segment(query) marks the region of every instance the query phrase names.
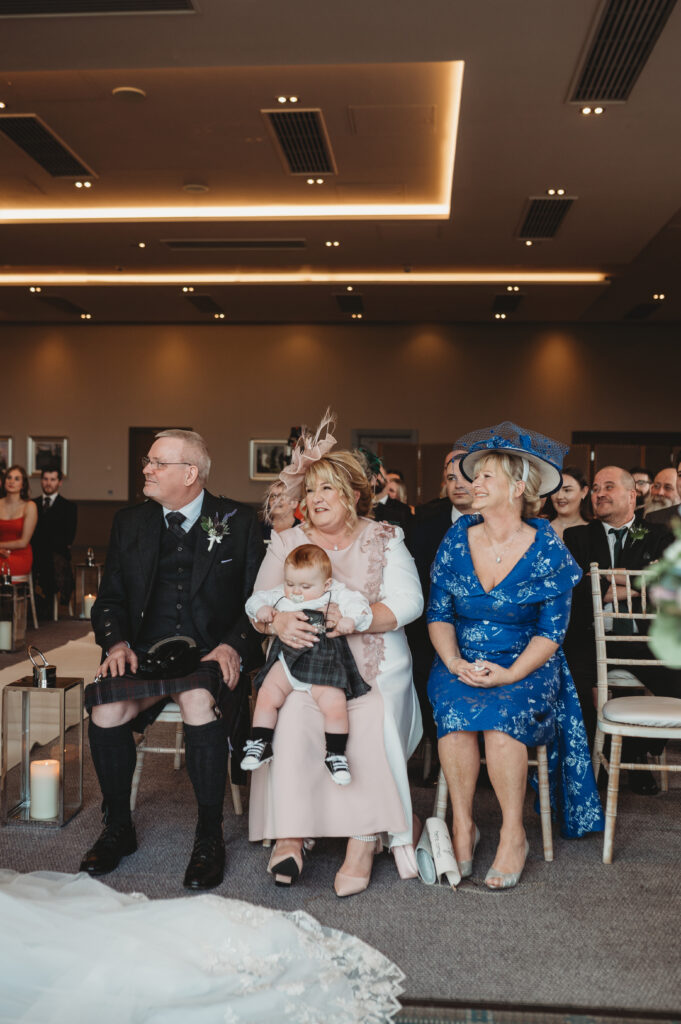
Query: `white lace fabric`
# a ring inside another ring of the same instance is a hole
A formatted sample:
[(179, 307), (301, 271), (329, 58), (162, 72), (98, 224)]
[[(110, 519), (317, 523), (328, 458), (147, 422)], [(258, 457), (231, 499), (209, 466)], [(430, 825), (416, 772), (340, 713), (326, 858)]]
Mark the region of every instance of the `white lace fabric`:
[(274, 1020), (302, 1024), (385, 1024), (399, 1009), (398, 997), (402, 990), (403, 972), (380, 952), (355, 937), (321, 925), (304, 911), (282, 912), (210, 894), (169, 900), (149, 900), (141, 894), (122, 894), (87, 876), (40, 872), (23, 875), (4, 870), (0, 872), (0, 961), (4, 978), (0, 998), (0, 1022), (71, 1024), (75, 1020), (91, 1020), (101, 1024), (118, 1024), (122, 1021), (158, 1024), (269, 1024)]

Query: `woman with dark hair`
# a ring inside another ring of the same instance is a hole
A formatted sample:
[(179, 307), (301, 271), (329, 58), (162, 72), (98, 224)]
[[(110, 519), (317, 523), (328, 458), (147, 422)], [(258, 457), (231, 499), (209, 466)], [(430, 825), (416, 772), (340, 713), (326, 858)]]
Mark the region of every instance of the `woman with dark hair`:
[[(291, 464), (280, 475), (291, 498), (302, 498), (303, 525), (273, 535), (255, 584), (256, 590), (273, 588), (283, 582), (285, 558), (294, 547), (315, 543), (327, 553), (335, 579), (367, 597), (373, 617), (367, 630), (347, 636), (353, 659), (371, 691), (348, 702), (349, 732), (347, 755), (353, 767), (351, 786), (335, 786), (319, 755), (325, 736), (322, 717), (310, 694), (294, 691), (287, 699), (279, 715), (273, 741), (274, 760), (253, 774), (250, 807), (250, 839), (277, 839), (270, 861), (270, 872), (296, 880), (302, 870), (303, 841), (317, 837), (349, 837), (344, 862), (336, 876), (334, 889), (339, 897), (358, 893), (368, 887), (375, 852), (379, 852), (387, 835), (401, 877), (416, 877), (412, 811), (406, 763), (421, 738), (421, 717), (412, 679), (411, 658), (403, 627), (420, 615), (423, 605), (420, 581), (400, 528), (371, 519), (373, 493), (364, 470), (352, 452), (332, 451), (336, 441), (329, 433), (321, 437), (321, 426), (315, 436), (302, 435)], [(257, 630), (277, 636), (283, 644), (298, 651), (316, 643), (315, 627), (302, 611), (278, 611), (270, 623), (252, 622)], [(327, 636), (334, 637), (341, 611), (331, 604), (326, 617)]]
[(585, 525), (592, 518), (590, 504), (590, 488), (586, 479), (580, 468), (575, 466), (569, 466), (562, 469), (562, 486), (550, 496), (554, 514), (548, 516), (557, 535), (562, 539), (565, 529), (574, 526)]
[(33, 556), (30, 541), (36, 527), (38, 515), (35, 503), (30, 500), (29, 481), (26, 471), (22, 466), (12, 465), (7, 470), (0, 494), (0, 565), (9, 565), (11, 576), (23, 576), (31, 571)]

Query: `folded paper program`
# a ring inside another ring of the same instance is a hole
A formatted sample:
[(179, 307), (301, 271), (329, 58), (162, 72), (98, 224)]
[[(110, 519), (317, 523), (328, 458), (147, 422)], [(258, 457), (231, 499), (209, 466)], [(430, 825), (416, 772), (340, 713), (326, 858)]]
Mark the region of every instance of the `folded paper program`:
[(453, 850), (452, 843), (446, 823), (441, 818), (431, 817), (426, 820), (419, 842), (416, 848), (416, 857), (419, 876), (424, 883), (431, 885), (436, 883), (442, 883), (443, 876), (451, 887), (455, 888), (461, 880), (461, 876)]

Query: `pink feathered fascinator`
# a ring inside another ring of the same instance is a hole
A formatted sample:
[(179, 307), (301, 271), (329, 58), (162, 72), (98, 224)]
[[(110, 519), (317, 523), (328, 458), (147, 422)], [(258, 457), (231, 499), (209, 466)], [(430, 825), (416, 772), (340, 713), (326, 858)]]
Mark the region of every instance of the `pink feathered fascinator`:
[(314, 434), (312, 434), (304, 427), (293, 451), (290, 464), (283, 469), (279, 475), (279, 479), (284, 485), (284, 493), (292, 500), (300, 501), (302, 495), (302, 491), (305, 475), (311, 466), (329, 453), (337, 443), (331, 432), (335, 427), (335, 417), (328, 408)]

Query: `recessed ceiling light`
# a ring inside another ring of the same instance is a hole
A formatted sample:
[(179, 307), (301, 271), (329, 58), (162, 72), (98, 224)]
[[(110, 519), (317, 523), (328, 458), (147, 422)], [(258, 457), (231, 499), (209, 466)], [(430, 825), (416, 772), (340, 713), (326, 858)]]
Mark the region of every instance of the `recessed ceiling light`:
[(214, 313), (213, 315), (215, 320), (221, 320), (225, 318), (225, 315), (222, 311), (221, 313)]
[(604, 108), (600, 106), (594, 108), (594, 114), (599, 115), (603, 113), (604, 112)]
[(656, 301), (664, 301), (665, 297), (665, 293), (656, 293), (654, 294), (653, 295), (653, 300)]
[(194, 287), (192, 286), (183, 286), (182, 288), (182, 292), (185, 293), (193, 293), (194, 291)]
[(112, 89), (112, 95), (118, 99), (130, 101), (137, 101), (144, 100), (147, 94), (145, 90), (141, 88), (133, 86), (120, 86)]
[(328, 240), (326, 241), (325, 242), (325, 246), (328, 247), (339, 247), (340, 243), (338, 240)]
[(4, 102), (0, 101), (0, 110), (4, 109), (6, 108), (6, 104)]
[(524, 241), (524, 245), (528, 247), (530, 247), (533, 245), (533, 241), (529, 239), (527, 239)]
[(277, 101), (281, 104), (283, 104), (287, 102), (287, 97), (285, 96), (279, 96), (277, 97)]
[(347, 292), (352, 292), (353, 290), (353, 286), (349, 285), (345, 287)]
[(146, 248), (146, 244), (144, 241), (140, 241), (137, 243), (137, 247), (141, 249), (142, 249)]
[(317, 178), (316, 180), (316, 184), (318, 185), (322, 185), (324, 183), (324, 179), (320, 178)]
[(82, 188), (88, 189), (92, 187), (92, 182), (87, 180), (83, 181), (78, 180), (74, 182), (75, 188), (80, 189), (84, 189)]
[(80, 319), (83, 320), (90, 320), (93, 316), (89, 313), (84, 312), (80, 314)]
[(519, 286), (507, 285), (506, 287), (506, 291), (509, 292), (518, 292), (519, 290)]
[(494, 318), (498, 320), (505, 320), (506, 318), (506, 314), (504, 313), (494, 313)]
[(199, 182), (189, 182), (182, 186), (183, 190), (189, 193), (196, 194), (201, 194), (209, 191), (209, 187), (203, 183)]
[(592, 112), (592, 108), (589, 106), (585, 106), (581, 108), (581, 114), (587, 116), (585, 115), (590, 115)]
[(556, 190), (554, 188), (550, 188), (546, 190), (548, 196), (553, 196), (556, 194)]
[(294, 104), (298, 102), (298, 97), (296, 96), (290, 96), (289, 98), (289, 102)]
[(564, 196), (565, 194), (565, 190), (564, 188), (561, 188), (557, 189), (557, 195), (560, 196)]
[(29, 290), (32, 293), (40, 293), (42, 289), (38, 286), (31, 286)]

